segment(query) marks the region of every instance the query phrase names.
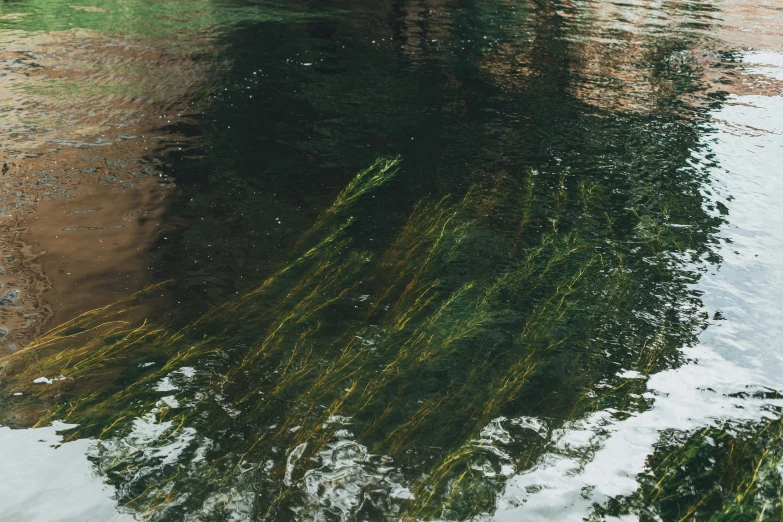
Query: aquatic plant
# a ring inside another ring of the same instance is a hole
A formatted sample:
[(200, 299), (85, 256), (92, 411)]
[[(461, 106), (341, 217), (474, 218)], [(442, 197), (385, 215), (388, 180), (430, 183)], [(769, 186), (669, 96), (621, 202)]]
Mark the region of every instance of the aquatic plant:
[[(96, 436), (95, 464), (117, 489), (121, 504), (146, 519), (221, 518), (232, 512), (256, 519), (324, 517), (463, 520), (493, 510), (495, 496), (509, 475), (530, 465), (546, 447), (546, 440), (518, 420), (512, 436), (500, 420), (537, 415), (553, 427), (607, 405), (642, 408), (637, 385), (616, 377), (618, 365), (646, 374), (676, 363), (679, 348), (688, 341), (699, 318), (671, 314), (646, 297), (632, 273), (646, 270), (665, 271), (674, 260), (665, 250), (667, 227), (659, 227), (655, 242), (637, 225), (630, 238), (656, 265), (626, 255), (595, 185), (580, 190), (579, 200), (569, 200), (565, 175), (554, 189), (536, 187), (534, 170), (496, 177), (494, 185), (477, 184), (463, 195), (421, 199), (411, 210), (406, 223), (389, 243), (375, 250), (358, 246), (356, 227), (361, 204), (396, 176), (399, 159), (380, 159), (353, 179), (295, 246), (291, 260), (250, 291), (213, 309), (176, 332), (149, 320), (152, 301), (166, 283), (80, 317), (44, 335), (18, 353), (1, 360), (4, 421), (20, 421), (24, 412), (41, 424), (56, 419), (79, 424), (66, 437)], [(581, 227), (559, 222), (567, 204), (580, 207)], [(499, 207), (516, 221), (497, 231), (488, 221)], [(540, 227), (539, 209), (555, 208), (554, 226)], [(502, 263), (479, 260), (500, 251)], [(673, 290), (686, 284), (675, 278), (666, 284)], [(644, 309), (648, 320), (633, 322)], [(41, 375), (52, 384), (32, 383)], [(657, 292), (661, 299), (682, 296)]]
[(641, 520), (665, 520), (688, 521), (701, 520), (724, 521), (778, 521), (783, 516), (783, 479), (780, 472), (783, 461), (783, 422), (780, 411), (774, 409), (773, 416), (762, 421), (746, 423), (734, 422), (717, 423), (690, 433), (671, 430), (663, 434), (654, 454), (648, 459), (647, 470), (638, 476), (639, 489), (632, 495), (612, 499), (604, 505), (597, 506), (591, 520), (605, 520), (607, 516), (636, 515)]

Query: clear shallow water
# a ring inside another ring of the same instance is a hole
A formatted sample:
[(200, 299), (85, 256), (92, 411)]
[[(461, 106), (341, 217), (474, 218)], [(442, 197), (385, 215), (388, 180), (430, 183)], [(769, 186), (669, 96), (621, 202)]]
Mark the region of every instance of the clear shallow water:
[[(657, 4), (501, 2), (484, 5), (338, 2), (328, 8), (301, 3), (103, 3), (82, 7), (24, 1), (3, 16), (12, 71), (27, 48), (42, 63), (43, 75), (10, 75), (24, 87), (3, 91), (13, 141), (4, 144), (13, 192), (4, 192), (9, 212), (46, 220), (56, 237), (71, 227), (53, 196), (69, 195), (92, 220), (80, 233), (87, 257), (119, 218), (132, 235), (110, 237), (114, 250), (96, 250), (75, 281), (51, 254), (10, 282), (24, 296), (44, 277), (42, 301), (52, 310), (34, 341), (21, 335), (3, 358), (1, 416), (14, 435), (2, 450), (43, 454), (22, 441), (60, 431), (66, 441), (29, 469), (35, 477), (55, 466), (94, 491), (96, 517), (114, 503), (123, 515), (152, 520), (410, 520), (639, 518), (645, 520), (778, 519), (782, 509), (777, 289), (780, 281), (776, 162), (781, 158), (778, 7), (694, 2)], [(68, 486), (26, 479), (15, 459), (2, 461), (28, 499), (51, 488), (51, 510), (29, 502), (0, 501), (6, 515), (53, 521), (75, 516)], [(55, 243), (33, 223), (20, 237), (37, 238), (12, 261)], [(81, 50), (62, 74), (42, 50)], [(26, 123), (18, 108), (31, 101), (55, 117)], [(142, 253), (131, 271), (117, 272), (126, 243)], [(102, 294), (100, 277), (132, 279)], [(8, 302), (5, 313), (26, 318), (27, 308)], [(96, 306), (107, 306), (59, 326), (66, 318)], [(40, 428), (60, 420), (75, 427)], [(156, 281), (158, 286), (118, 301)]]

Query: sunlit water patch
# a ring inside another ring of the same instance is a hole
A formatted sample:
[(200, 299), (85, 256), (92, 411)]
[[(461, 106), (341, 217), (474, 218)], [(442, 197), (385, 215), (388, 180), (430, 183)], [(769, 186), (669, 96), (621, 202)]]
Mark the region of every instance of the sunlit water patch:
[(0, 473), (3, 477), (0, 487), (0, 517), (4, 520), (83, 522), (125, 522), (133, 520), (132, 516), (118, 512), (113, 488), (105, 483), (105, 477), (97, 475), (88, 457), (95, 442), (87, 439), (64, 444), (57, 432), (73, 427), (62, 423), (55, 423), (49, 427), (24, 430), (13, 430), (4, 427), (0, 428)]

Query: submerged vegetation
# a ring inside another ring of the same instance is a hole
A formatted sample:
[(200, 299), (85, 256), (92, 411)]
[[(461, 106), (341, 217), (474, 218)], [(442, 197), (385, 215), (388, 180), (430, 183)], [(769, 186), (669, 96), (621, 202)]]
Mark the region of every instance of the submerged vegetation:
[(593, 519), (602, 521), (606, 517), (633, 514), (643, 521), (664, 520), (690, 521), (701, 520), (728, 521), (779, 521), (783, 516), (783, 422), (780, 410), (775, 408), (766, 420), (756, 423), (728, 422), (704, 428), (690, 434), (672, 431), (664, 433), (655, 453), (648, 461), (648, 472), (637, 477), (641, 486), (632, 496), (616, 498), (596, 510)]
[[(143, 317), (161, 288), (153, 287), (112, 306), (86, 314), (48, 333), (1, 362), (6, 423), (26, 412), (41, 424), (57, 419), (79, 424), (67, 437), (93, 436), (100, 440), (93, 459), (116, 487), (121, 504), (146, 518), (220, 517), (233, 510), (261, 519), (313, 516), (367, 518), (393, 516), (403, 519), (463, 519), (493, 510), (495, 496), (507, 476), (531, 465), (547, 445), (547, 430), (593, 410), (611, 406), (625, 410), (644, 408), (643, 379), (623, 379), (617, 372), (628, 369), (644, 375), (678, 363), (679, 348), (690, 342), (702, 317), (681, 304), (686, 283), (670, 269), (689, 248), (689, 238), (636, 206), (637, 225), (621, 233), (605, 210), (605, 191), (597, 184), (567, 189), (564, 173), (555, 188), (537, 187), (539, 173), (530, 167), (518, 178), (500, 175), (492, 186), (479, 183), (462, 195), (425, 198), (414, 205), (406, 222), (385, 247), (362, 247), (359, 214), (398, 173), (400, 159), (380, 159), (350, 182), (296, 245), (292, 259), (251, 291), (220, 306), (176, 332)], [(642, 294), (637, 273), (651, 270), (664, 287), (653, 294), (676, 301), (659, 303)], [(578, 224), (561, 220), (566, 204), (579, 208)], [(542, 431), (525, 420), (534, 415), (550, 425)], [(502, 209), (509, 224), (495, 225), (491, 219)], [(476, 258), (501, 255), (504, 262), (480, 263)], [(552, 213), (544, 227), (536, 208)]]

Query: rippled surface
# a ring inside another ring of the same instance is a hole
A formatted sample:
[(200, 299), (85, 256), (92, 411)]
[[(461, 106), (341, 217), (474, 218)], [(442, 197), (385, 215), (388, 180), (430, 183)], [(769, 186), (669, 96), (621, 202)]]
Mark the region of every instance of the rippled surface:
[(105, 1), (76, 6), (50, 1), (23, 0), (0, 8), (3, 73), (0, 97), (3, 268), (0, 427), (0, 470), (11, 479), (0, 491), (0, 513), (7, 518), (42, 520), (494, 520), (778, 520), (783, 514), (783, 405), (779, 345), (782, 235), (778, 165), (783, 157), (783, 9), (773, 2), (373, 2)]

